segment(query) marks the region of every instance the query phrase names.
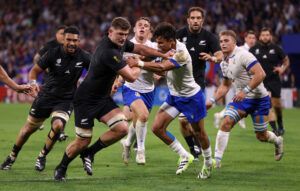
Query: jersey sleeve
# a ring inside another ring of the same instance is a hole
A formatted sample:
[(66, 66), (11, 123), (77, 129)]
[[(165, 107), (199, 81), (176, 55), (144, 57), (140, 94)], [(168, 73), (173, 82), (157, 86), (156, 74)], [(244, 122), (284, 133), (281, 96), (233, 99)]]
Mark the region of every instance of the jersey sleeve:
[(238, 59), (240, 59), (242, 66), (246, 68), (247, 71), (249, 71), (254, 65), (258, 63), (258, 62), (255, 56), (251, 53), (247, 51), (243, 51), (242, 54), (241, 53)]
[(122, 58), (121, 54), (116, 50), (108, 50), (103, 53), (103, 63), (116, 72), (120, 70), (121, 69), (126, 66), (126, 64)]
[(44, 44), (46, 45), (44, 46), (39, 50), (38, 54), (41, 56), (43, 56), (49, 49), (49, 48), (48, 44)]
[(124, 45), (124, 52), (132, 52), (134, 49), (134, 43), (128, 40), (127, 39)]
[(214, 53), (218, 51), (222, 51), (221, 50), (218, 38), (213, 34), (209, 35), (209, 44), (210, 48), (209, 48), (211, 53)]
[(50, 60), (51, 56), (51, 51), (47, 51), (41, 58), (37, 64), (44, 70), (49, 67), (51, 63), (51, 58)]
[(286, 57), (286, 55), (281, 47), (277, 46), (276, 47), (276, 52), (279, 58), (282, 60)]

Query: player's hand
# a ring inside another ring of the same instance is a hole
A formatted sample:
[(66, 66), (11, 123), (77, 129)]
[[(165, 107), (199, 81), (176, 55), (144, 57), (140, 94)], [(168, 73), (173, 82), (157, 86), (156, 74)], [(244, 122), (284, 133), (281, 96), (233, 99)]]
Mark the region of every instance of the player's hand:
[(26, 94), (30, 92), (31, 90), (31, 86), (27, 84), (22, 84), (24, 85), (18, 85), (13, 89), (19, 93), (25, 93)]
[(217, 62), (217, 58), (215, 56), (211, 56), (211, 55), (207, 53), (201, 52), (199, 55), (199, 59), (201, 59), (207, 61), (213, 62)]
[(111, 96), (115, 94), (117, 92), (118, 86), (115, 84), (113, 84), (111, 91)]
[(170, 50), (165, 54), (166, 56), (166, 58), (170, 58), (173, 57), (176, 52), (176, 50), (172, 49)]
[(133, 67), (138, 67), (138, 59), (136, 57), (132, 56), (128, 57), (126, 60), (126, 64), (130, 65), (128, 66), (132, 68)]
[(233, 97), (233, 101), (235, 102), (239, 102), (243, 100), (246, 96), (246, 93), (244, 91), (240, 91)]
[(206, 103), (206, 108), (208, 111), (211, 107), (212, 109), (213, 104), (212, 101), (208, 100)]
[(29, 94), (29, 95), (33, 97), (37, 97), (38, 93), (40, 90), (39, 84), (34, 80), (33, 80), (29, 82), (30, 88), (31, 86), (31, 90)]
[(283, 68), (279, 66), (275, 67), (273, 69), (274, 74), (275, 73), (279, 73), (277, 74), (282, 75), (284, 72), (284, 68)]

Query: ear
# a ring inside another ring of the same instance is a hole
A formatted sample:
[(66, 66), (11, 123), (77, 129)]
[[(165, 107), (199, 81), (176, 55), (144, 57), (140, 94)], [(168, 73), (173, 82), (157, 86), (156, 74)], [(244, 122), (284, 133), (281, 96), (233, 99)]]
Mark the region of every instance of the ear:
[(136, 27), (134, 27), (133, 30), (134, 33), (136, 33)]

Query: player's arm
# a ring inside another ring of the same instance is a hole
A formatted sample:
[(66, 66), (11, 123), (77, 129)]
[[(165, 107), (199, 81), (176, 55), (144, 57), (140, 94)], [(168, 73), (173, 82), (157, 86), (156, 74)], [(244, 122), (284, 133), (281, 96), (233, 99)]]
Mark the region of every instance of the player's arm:
[(266, 75), (263, 69), (259, 63), (257, 61), (249, 70), (250, 74), (252, 74), (252, 78), (248, 84), (243, 90), (239, 92), (234, 96), (233, 101), (238, 102), (238, 101), (242, 101), (246, 96), (246, 95), (258, 86), (264, 79)]
[(1, 65), (0, 68), (0, 81), (4, 83), (12, 89), (18, 92), (23, 93), (28, 93), (30, 90), (30, 86), (28, 85), (19, 85), (12, 80), (8, 75), (4, 69), (3, 69)]
[(214, 96), (207, 101), (206, 104), (207, 109), (211, 108), (214, 103), (215, 103), (220, 99), (226, 95), (229, 90), (231, 86), (232, 82), (230, 79), (226, 78), (224, 78), (220, 86), (219, 86), (214, 94)]
[(276, 72), (280, 75), (284, 73), (289, 66), (290, 64), (289, 57), (287, 56), (285, 56), (282, 61), (282, 65), (281, 66), (275, 67), (274, 68), (273, 72)]
[(133, 51), (132, 51), (133, 53), (148, 57), (152, 56), (161, 57), (165, 59), (166, 59), (171, 55), (160, 53), (162, 52), (157, 51), (157, 50), (144, 45), (139, 44), (135, 44), (134, 47)]
[(223, 54), (222, 51), (217, 51), (212, 55), (211, 55), (207, 53), (201, 52), (199, 58), (200, 59), (212, 62), (217, 63), (221, 62), (223, 58)]

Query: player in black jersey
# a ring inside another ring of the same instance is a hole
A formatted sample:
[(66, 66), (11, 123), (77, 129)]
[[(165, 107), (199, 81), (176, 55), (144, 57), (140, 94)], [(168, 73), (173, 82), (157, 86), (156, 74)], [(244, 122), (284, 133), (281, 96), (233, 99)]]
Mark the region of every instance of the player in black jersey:
[[(64, 31), (66, 28), (65, 24), (57, 28), (55, 36), (55, 39), (53, 39), (49, 41), (40, 49), (38, 53), (36, 53), (33, 59), (33, 63), (34, 65), (38, 64), (39, 61), (42, 56), (50, 49), (56, 48), (62, 44), (63, 44), (64, 36)], [(68, 137), (63, 130), (60, 134), (58, 141), (64, 141)], [(43, 123), (39, 128), (41, 131), (44, 127), (44, 126)]]
[[(277, 135), (284, 135), (284, 129), (282, 117), (281, 94), (281, 84), (280, 77), (289, 66), (289, 58), (278, 45), (272, 43), (272, 33), (271, 29), (267, 28), (263, 28), (260, 32), (259, 38), (259, 42), (253, 47), (249, 51), (254, 54), (254, 55), (261, 64), (266, 74), (266, 78), (264, 80), (264, 84), (267, 89), (270, 93), (273, 110), (270, 111), (269, 116), (269, 123), (273, 130)], [(277, 130), (275, 119), (275, 113), (277, 120), (278, 128)]]
[[(158, 51), (139, 44), (134, 44), (127, 40), (128, 35), (131, 27), (129, 22), (125, 18), (119, 17), (115, 17), (112, 22), (108, 32), (108, 36), (104, 37), (99, 44), (91, 60), (91, 65), (86, 77), (79, 87), (75, 95), (74, 106), (76, 133), (76, 139), (69, 144), (60, 163), (55, 170), (54, 179), (58, 181), (64, 181), (69, 163), (80, 153), (84, 164), (84, 168), (89, 175), (92, 175), (92, 163), (95, 153), (106, 147), (108, 147), (122, 138), (127, 134), (128, 130), (126, 119), (122, 111), (111, 98), (111, 91), (113, 83), (117, 75), (121, 75), (125, 81), (133, 82), (140, 75), (140, 69), (136, 67), (131, 68), (126, 64), (138, 62), (138, 59), (131, 57), (124, 61), (122, 56), (123, 52), (131, 52), (145, 56), (157, 56), (167, 58), (167, 55), (158, 52)], [(87, 149), (92, 137), (92, 129), (94, 125), (94, 119), (104, 123), (109, 127), (109, 130), (102, 134), (96, 142)]]
[[(21, 129), (17, 138), (17, 140), (10, 154), (7, 158), (1, 165), (2, 170), (9, 170), (15, 161), (19, 152), (28, 139), (39, 127), (47, 118), (51, 116), (51, 129), (49, 133), (45, 144), (38, 157), (34, 168), (39, 171), (44, 170), (46, 162), (46, 156), (50, 151), (57, 140), (61, 131), (68, 120), (72, 110), (71, 105), (77, 85), (78, 80), (81, 75), (84, 68), (88, 68), (90, 61), (90, 55), (78, 47), (80, 38), (78, 29), (74, 27), (65, 28), (64, 37), (64, 41), (63, 45), (49, 50), (43, 55), (38, 64), (34, 65), (29, 74), (30, 84), (38, 93), (31, 107), (26, 123)], [(41, 91), (39, 91), (39, 87), (36, 83), (36, 76), (46, 70), (44, 78), (45, 78)]]
[[(223, 54), (222, 54), (218, 40), (216, 36), (202, 27), (205, 18), (204, 11), (201, 7), (192, 7), (188, 10), (187, 21), (188, 25), (185, 27), (177, 31), (176, 38), (181, 42), (185, 44), (192, 58), (193, 70), (193, 75), (196, 82), (200, 85), (203, 92), (205, 88), (205, 75), (206, 61), (215, 62), (219, 62), (222, 60)], [(183, 114), (179, 114), (179, 120), (181, 128), (181, 131), (189, 147), (192, 154), (194, 155), (195, 159), (198, 159), (198, 156), (201, 152), (199, 143), (195, 143), (194, 140), (194, 132), (191, 127), (186, 118)], [(198, 148), (194, 146), (198, 144)]]

